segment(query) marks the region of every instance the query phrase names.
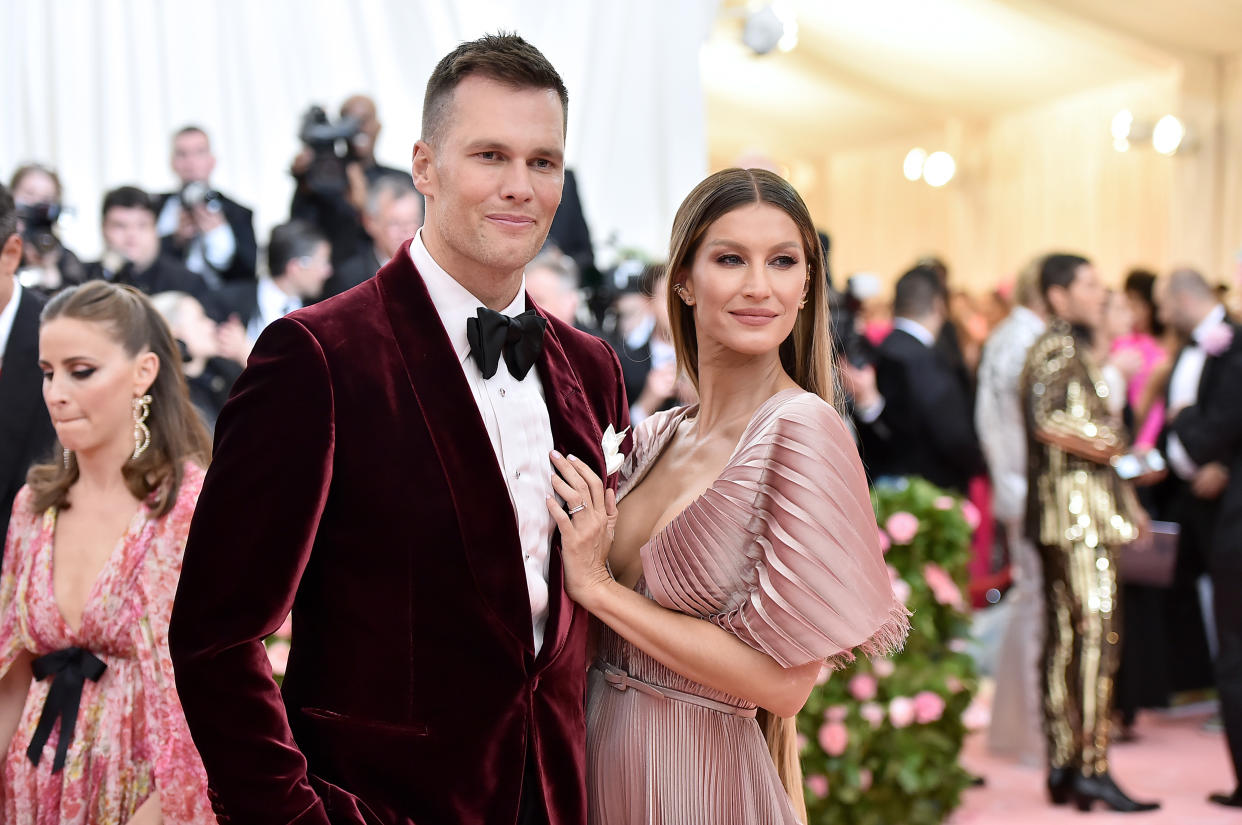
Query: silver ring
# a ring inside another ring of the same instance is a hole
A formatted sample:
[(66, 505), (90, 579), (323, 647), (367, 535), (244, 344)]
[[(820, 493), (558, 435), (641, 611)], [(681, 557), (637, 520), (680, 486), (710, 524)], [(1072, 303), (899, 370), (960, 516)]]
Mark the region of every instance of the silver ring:
[(567, 511), (567, 514), (571, 516), (581, 511), (586, 509), (585, 502)]

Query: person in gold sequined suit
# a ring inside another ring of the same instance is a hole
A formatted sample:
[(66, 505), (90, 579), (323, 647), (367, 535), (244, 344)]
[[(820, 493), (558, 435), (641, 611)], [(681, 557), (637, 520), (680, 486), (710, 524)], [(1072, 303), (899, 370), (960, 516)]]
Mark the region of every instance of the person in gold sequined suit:
[(1106, 296), (1093, 267), (1084, 257), (1056, 254), (1044, 259), (1039, 282), (1052, 317), (1047, 330), (1029, 349), (1021, 383), (1027, 436), (1029, 485), (1026, 526), (1029, 539), (1038, 547), (1043, 569), (1047, 629), (1043, 661), (1044, 711), (1049, 767), (1048, 790), (1053, 803), (1075, 801), (1080, 809), (1088, 811), (1097, 800), (1118, 811), (1152, 810), (1159, 805), (1134, 801), (1118, 788), (1109, 773), (1107, 757), (1114, 679), (1120, 652), (1119, 592), (1115, 566), (1117, 548), (1137, 538), (1143, 517), (1129, 482), (1123, 482), (1109, 462), (1127, 450), (1123, 425), (1109, 412), (1108, 389), (1091, 357), (1091, 335), (1101, 318)]

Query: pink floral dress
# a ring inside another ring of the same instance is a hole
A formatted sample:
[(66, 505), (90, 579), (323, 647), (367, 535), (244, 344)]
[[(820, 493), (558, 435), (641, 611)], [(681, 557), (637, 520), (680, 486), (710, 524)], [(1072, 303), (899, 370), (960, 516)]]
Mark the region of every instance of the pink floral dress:
[(20, 722), (3, 760), (0, 822), (39, 825), (126, 823), (151, 794), (158, 790), (163, 821), (169, 825), (215, 822), (208, 800), (206, 773), (192, 741), (177, 695), (166, 636), (190, 521), (204, 478), (202, 469), (188, 464), (176, 503), (166, 516), (153, 520), (141, 506), (93, 584), (78, 631), (69, 628), (53, 596), (52, 551), (57, 512), (53, 508), (40, 515), (30, 512), (31, 491), (24, 487), (16, 498), (0, 575), (0, 676), (7, 672), (23, 649), (37, 657), (74, 647), (84, 648), (107, 665), (97, 681), (85, 680), (76, 722), (61, 771), (53, 771), (61, 730), (57, 720), (35, 766), (27, 755), (52, 685), (60, 675), (32, 682)]

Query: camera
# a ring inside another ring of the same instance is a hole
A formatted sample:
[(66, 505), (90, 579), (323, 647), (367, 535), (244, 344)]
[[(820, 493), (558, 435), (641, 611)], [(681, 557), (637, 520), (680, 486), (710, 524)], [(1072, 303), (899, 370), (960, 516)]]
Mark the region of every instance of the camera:
[(193, 181), (184, 186), (178, 195), (183, 209), (188, 211), (201, 205), (205, 207), (209, 212), (218, 213), (223, 209), (223, 203), (220, 194), (209, 187), (205, 182)]
[(59, 244), (53, 229), (61, 213), (61, 205), (54, 203), (21, 204), (17, 210), (17, 216), (23, 223), (22, 238), (42, 254), (46, 254), (56, 248)]
[[(345, 164), (353, 158), (353, 139), (362, 130), (358, 118), (344, 117), (333, 123), (321, 106), (311, 105), (303, 115), (299, 135), (300, 140), (313, 151), (313, 158), (304, 176), (305, 182), (313, 189), (325, 194), (345, 192), (347, 186)], [(337, 150), (342, 140), (345, 145), (343, 153)]]

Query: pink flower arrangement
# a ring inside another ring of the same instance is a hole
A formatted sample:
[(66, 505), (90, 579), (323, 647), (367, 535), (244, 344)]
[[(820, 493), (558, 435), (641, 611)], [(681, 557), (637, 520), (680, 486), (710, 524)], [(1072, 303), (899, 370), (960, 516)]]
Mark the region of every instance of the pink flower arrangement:
[(803, 733), (798, 733), (796, 737), (796, 745), (799, 752), (800, 753), (804, 752), (809, 744), (809, 740)]
[(278, 640), (273, 642), (267, 646), (267, 653), (272, 669), (274, 675), (283, 676), (286, 672), (290, 650), (290, 644), (282, 640)]
[(937, 721), (942, 717), (945, 707), (945, 700), (938, 694), (931, 691), (920, 691), (914, 698), (915, 721), (920, 724), (927, 724)]
[(848, 708), (842, 705), (836, 705), (828, 708), (824, 711), (824, 717), (827, 721), (835, 723), (841, 723), (848, 717)]
[(949, 606), (959, 610), (963, 608), (963, 598), (959, 588), (946, 571), (934, 562), (929, 562), (924, 565), (924, 578), (937, 602), (943, 605)]
[(955, 676), (951, 675), (946, 678), (946, 686), (951, 693), (960, 693), (964, 688), (964, 684)]
[(827, 777), (821, 774), (809, 774), (804, 780), (806, 788), (810, 795), (817, 799), (823, 799), (828, 795), (829, 789), (829, 785)]
[(889, 704), (888, 713), (889, 718), (894, 728), (905, 728), (915, 721), (915, 705), (913, 700), (908, 697), (900, 696), (892, 699)]
[(893, 674), (895, 670), (895, 665), (892, 660), (885, 658), (876, 658), (871, 660), (872, 671), (877, 678), (887, 678)]
[(1218, 357), (1231, 347), (1233, 340), (1233, 329), (1226, 321), (1208, 329), (1198, 343), (1207, 354), (1212, 357)]
[(882, 554), (887, 554), (891, 548), (892, 544), (891, 540), (886, 532), (882, 529), (877, 528), (879, 545)]
[(911, 589), (908, 583), (901, 579), (898, 571), (891, 565), (887, 565), (887, 567), (894, 596), (904, 604), (908, 603), (911, 593)]
[(859, 770), (859, 781), (860, 789), (864, 792), (868, 791), (871, 787), (873, 782), (873, 774), (871, 770), (864, 768)]
[(818, 740), (825, 753), (832, 757), (839, 757), (844, 753), (848, 744), (849, 736), (848, 730), (842, 722), (830, 722), (821, 726), (818, 735)]
[(969, 648), (969, 644), (965, 638), (954, 638), (949, 641), (946, 646), (951, 652), (958, 653), (966, 653)]
[(987, 706), (983, 702), (976, 700), (969, 705), (962, 716), (962, 725), (969, 731), (977, 731), (986, 728), (990, 723), (990, 712)]
[(848, 686), (849, 691), (853, 698), (861, 702), (874, 699), (877, 693), (877, 683), (875, 677), (870, 674), (864, 673), (859, 673), (850, 679)]
[(875, 702), (867, 702), (860, 706), (859, 713), (861, 718), (870, 724), (873, 729), (879, 727), (883, 722), (885, 715), (884, 707)]
[(972, 532), (978, 529), (982, 521), (982, 517), (978, 508), (971, 501), (963, 501), (961, 507), (963, 516), (969, 528)]
[(943, 495), (936, 498), (932, 505), (938, 510), (945, 511), (951, 510), (954, 506), (956, 502), (951, 496)]
[(909, 544), (917, 534), (919, 529), (919, 520), (912, 514), (905, 511), (900, 511), (891, 515), (885, 523), (885, 528), (893, 542), (898, 545)]

